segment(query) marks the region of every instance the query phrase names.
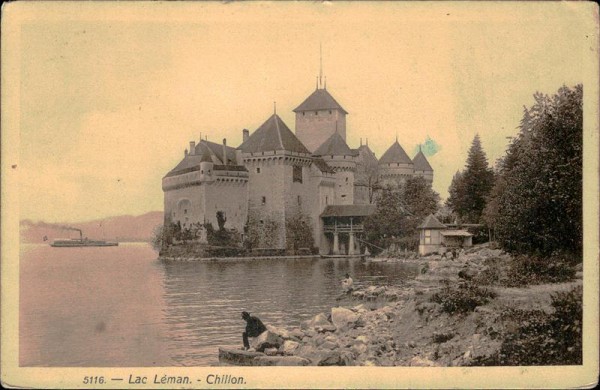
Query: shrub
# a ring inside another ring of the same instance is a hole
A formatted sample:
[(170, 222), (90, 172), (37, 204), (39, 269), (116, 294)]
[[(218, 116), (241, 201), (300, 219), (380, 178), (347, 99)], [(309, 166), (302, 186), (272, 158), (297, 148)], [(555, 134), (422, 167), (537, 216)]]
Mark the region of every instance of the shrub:
[(558, 293), (552, 296), (552, 305), (555, 313), (548, 314), (541, 310), (528, 311), (524, 310), (509, 309), (503, 312), (501, 317), (505, 324), (516, 324), (513, 331), (507, 332), (504, 336), (504, 340), (499, 351), (491, 356), (474, 360), (471, 365), (495, 366), (502, 365), (577, 365), (582, 364), (582, 288), (579, 286), (568, 292)]
[(431, 301), (441, 305), (442, 311), (450, 314), (461, 313), (466, 313), (472, 311), (478, 306), (484, 305), (491, 299), (495, 298), (496, 294), (492, 291), (480, 287), (472, 282), (462, 282), (455, 286), (451, 286), (447, 284), (443, 287), (441, 291), (432, 295)]
[(536, 256), (528, 256), (524, 255), (515, 257), (510, 264), (506, 285), (510, 287), (517, 287), (532, 284), (559, 283), (571, 280), (575, 277), (576, 272), (574, 267), (570, 265), (571, 261), (563, 256), (556, 256), (548, 258), (543, 258)]

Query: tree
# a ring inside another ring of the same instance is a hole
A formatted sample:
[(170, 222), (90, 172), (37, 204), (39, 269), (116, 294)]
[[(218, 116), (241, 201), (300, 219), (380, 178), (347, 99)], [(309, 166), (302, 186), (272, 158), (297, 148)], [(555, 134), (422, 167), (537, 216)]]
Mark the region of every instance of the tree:
[(417, 227), (428, 214), (436, 212), (439, 206), (439, 195), (433, 191), (430, 184), (422, 177), (409, 178), (400, 188), (385, 187), (378, 193), (375, 213), (365, 219), (364, 223), (367, 241), (382, 248), (388, 247), (394, 241), (407, 249), (415, 249), (418, 244), (418, 238)]
[(557, 252), (568, 252), (581, 256), (582, 248), (582, 215), (583, 111), (582, 106), (583, 88), (580, 84), (571, 89), (564, 86), (552, 97), (538, 93), (534, 95), (535, 103), (530, 109), (525, 108), (518, 136), (514, 138), (502, 163), (499, 182), (494, 191), (498, 203), (497, 212), (494, 216), (498, 241), (505, 249), (516, 252), (548, 256)]
[(286, 217), (285, 225), (286, 229), (286, 243), (287, 249), (296, 252), (302, 248), (307, 248), (312, 251), (314, 246), (314, 241), (312, 223), (310, 216), (300, 211), (290, 216)]
[(494, 184), (494, 175), (492, 169), (489, 167), (486, 155), (481, 145), (479, 135), (475, 135), (468, 156), (465, 168), (459, 175), (454, 176), (450, 189), (450, 196), (448, 200), (449, 205), (458, 216), (466, 222), (477, 223), (481, 222), (481, 216), (486, 204), (487, 198)]

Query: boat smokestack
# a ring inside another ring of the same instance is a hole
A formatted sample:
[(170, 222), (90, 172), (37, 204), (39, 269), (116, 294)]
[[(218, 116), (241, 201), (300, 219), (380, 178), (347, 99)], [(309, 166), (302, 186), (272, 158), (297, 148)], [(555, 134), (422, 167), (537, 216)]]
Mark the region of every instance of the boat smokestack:
[(224, 138), (223, 141), (223, 165), (227, 165), (227, 157), (226, 142), (226, 138)]

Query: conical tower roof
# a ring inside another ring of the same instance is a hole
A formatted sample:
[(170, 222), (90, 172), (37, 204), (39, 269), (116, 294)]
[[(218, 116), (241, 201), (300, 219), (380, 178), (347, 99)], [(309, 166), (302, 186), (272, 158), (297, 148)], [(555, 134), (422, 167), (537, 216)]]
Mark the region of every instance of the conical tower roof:
[(282, 150), (300, 153), (311, 154), (287, 126), (278, 115), (274, 114), (265, 122), (243, 143), (237, 148), (246, 153), (251, 153), (271, 151)]
[(424, 155), (421, 150), (417, 153), (417, 154), (413, 159), (414, 169), (417, 171), (429, 171), (433, 172), (433, 169)]
[(326, 89), (316, 89), (308, 98), (295, 109), (293, 110), (294, 112), (311, 111), (335, 109), (342, 111), (344, 114), (348, 114)]
[(430, 214), (430, 215), (426, 217), (422, 224), (417, 227), (420, 229), (443, 229), (447, 228), (447, 226), (443, 224), (432, 214)]
[(379, 164), (397, 163), (408, 164), (413, 164), (413, 162), (408, 156), (400, 144), (399, 145), (397, 139), (383, 155), (379, 161)]
[(356, 154), (351, 150), (347, 144), (338, 132), (336, 132), (331, 136), (320, 146), (317, 149), (313, 154), (317, 156), (325, 156), (329, 155), (336, 156), (352, 156)]

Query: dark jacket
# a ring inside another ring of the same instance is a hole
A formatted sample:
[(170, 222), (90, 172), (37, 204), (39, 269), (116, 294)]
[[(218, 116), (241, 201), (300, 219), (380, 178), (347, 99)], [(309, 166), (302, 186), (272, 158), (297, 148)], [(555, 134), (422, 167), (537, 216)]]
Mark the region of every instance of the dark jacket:
[(260, 335), (262, 333), (268, 329), (266, 327), (259, 318), (252, 316), (251, 316), (246, 320), (247, 322), (246, 329), (246, 333), (248, 337), (256, 337)]

